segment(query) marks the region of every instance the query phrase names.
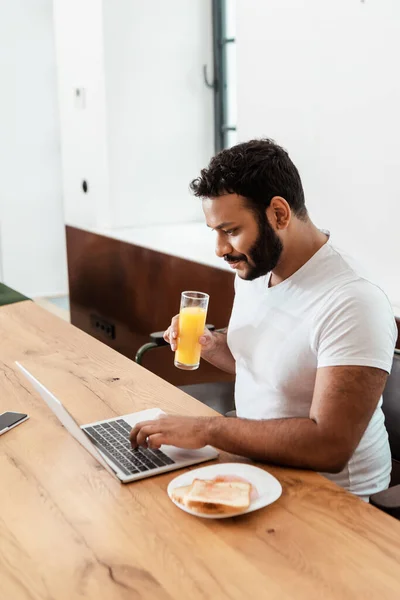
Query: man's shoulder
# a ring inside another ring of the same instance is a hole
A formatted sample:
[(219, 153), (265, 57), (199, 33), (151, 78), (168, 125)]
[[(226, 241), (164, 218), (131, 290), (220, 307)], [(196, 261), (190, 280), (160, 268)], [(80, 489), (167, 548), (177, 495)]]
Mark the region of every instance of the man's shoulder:
[(330, 318), (340, 312), (358, 320), (374, 318), (383, 319), (393, 319), (393, 310), (390, 302), (384, 290), (375, 282), (366, 268), (362, 266), (360, 262), (331, 244), (326, 257), (325, 270), (321, 266), (320, 309), (317, 314), (317, 319)]
[(330, 246), (329, 267), (325, 271), (323, 277), (327, 278), (331, 277), (334, 284), (332, 287), (332, 298), (337, 300), (344, 299), (358, 299), (367, 301), (369, 300), (374, 301), (379, 300), (390, 305), (389, 299), (384, 291), (374, 280), (373, 274), (359, 261), (350, 255), (334, 246)]
[(324, 317), (340, 312), (348, 315), (357, 320), (369, 320), (373, 318), (393, 320), (394, 316), (391, 304), (385, 292), (376, 284), (369, 280), (359, 276), (355, 275), (353, 277), (334, 289), (323, 305), (321, 312), (319, 316)]
[(357, 299), (361, 302), (375, 306), (379, 305), (381, 307), (387, 309), (392, 312), (391, 304), (384, 290), (375, 283), (366, 279), (360, 277), (349, 284), (342, 290), (343, 295), (348, 295)]
[(358, 259), (346, 251), (335, 245), (329, 243), (329, 260), (331, 264), (331, 268), (339, 273), (341, 273), (351, 279), (357, 280), (358, 279), (363, 279), (373, 284), (374, 283), (374, 279), (372, 271)]

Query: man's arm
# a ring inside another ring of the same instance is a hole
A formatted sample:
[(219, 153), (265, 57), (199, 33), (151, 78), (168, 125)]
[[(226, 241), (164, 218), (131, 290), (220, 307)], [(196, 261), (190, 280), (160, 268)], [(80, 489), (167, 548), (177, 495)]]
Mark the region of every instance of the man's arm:
[(220, 369), (231, 374), (235, 374), (236, 370), (236, 362), (227, 344), (227, 327), (225, 330), (210, 332), (210, 337), (204, 335), (200, 338), (200, 342), (202, 345), (202, 350), (201, 355), (203, 359)]
[(309, 418), (296, 418), (265, 420), (234, 419), (222, 417), (203, 417), (199, 418), (166, 416), (157, 420), (138, 424), (131, 432), (131, 444), (158, 447), (162, 444), (169, 444), (187, 448), (198, 448), (208, 444), (229, 452), (268, 462), (325, 472), (340, 472), (350, 459), (369, 423), (384, 388), (387, 377), (386, 371), (372, 367), (350, 366), (318, 368)]

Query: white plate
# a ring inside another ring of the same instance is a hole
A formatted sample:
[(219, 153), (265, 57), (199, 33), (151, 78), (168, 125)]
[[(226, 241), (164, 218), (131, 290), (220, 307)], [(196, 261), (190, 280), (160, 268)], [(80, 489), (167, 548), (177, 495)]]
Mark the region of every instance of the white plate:
[[(278, 480), (269, 473), (255, 466), (241, 463), (221, 463), (204, 467), (187, 472), (175, 478), (169, 483), (167, 491), (170, 498), (174, 504), (187, 513), (204, 518), (214, 519), (229, 518), (252, 512), (275, 502), (282, 495), (282, 487)], [(251, 501), (249, 508), (234, 514), (225, 514), (217, 515), (194, 512), (185, 506), (179, 503), (172, 498), (172, 491), (177, 488), (183, 486), (190, 485), (195, 478), (209, 480), (219, 475), (233, 475), (241, 477), (245, 479), (255, 487), (258, 493), (258, 497)]]

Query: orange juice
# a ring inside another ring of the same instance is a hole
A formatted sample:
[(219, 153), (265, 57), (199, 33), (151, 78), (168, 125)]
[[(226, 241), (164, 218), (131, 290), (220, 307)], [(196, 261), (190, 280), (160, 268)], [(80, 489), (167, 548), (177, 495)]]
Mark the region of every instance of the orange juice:
[(175, 363), (183, 368), (194, 369), (198, 368), (200, 360), (201, 346), (198, 340), (204, 332), (206, 317), (207, 310), (198, 306), (181, 307), (179, 318), (179, 329), (177, 349), (175, 356)]

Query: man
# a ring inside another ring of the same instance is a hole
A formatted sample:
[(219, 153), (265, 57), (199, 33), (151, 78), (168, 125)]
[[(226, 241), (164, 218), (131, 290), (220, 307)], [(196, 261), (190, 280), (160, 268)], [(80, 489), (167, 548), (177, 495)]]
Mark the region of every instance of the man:
[[(267, 139), (251, 141), (220, 152), (191, 184), (194, 194), (202, 198), (206, 224), (216, 232), (216, 253), (236, 270), (235, 299), (227, 334), (205, 331), (200, 340), (203, 358), (223, 370), (236, 375), (235, 399), (238, 418), (215, 417), (203, 418), (169, 416), (137, 425), (131, 433), (132, 444), (156, 447), (166, 444), (195, 449), (210, 444), (226, 451), (264, 461), (319, 471), (343, 487), (366, 500), (371, 494), (387, 488), (390, 478), (391, 458), (381, 405), (381, 397), (392, 362), (397, 330), (389, 301), (380, 288), (361, 276), (335, 248), (328, 235), (313, 224), (307, 212), (299, 173), (286, 152), (272, 141)], [(178, 332), (178, 316), (174, 318), (164, 337), (175, 351)]]

